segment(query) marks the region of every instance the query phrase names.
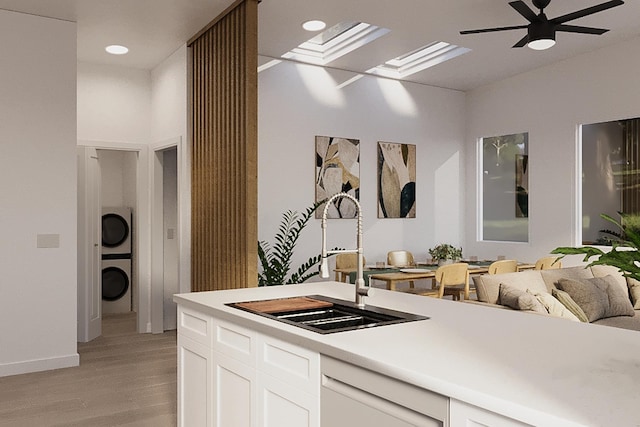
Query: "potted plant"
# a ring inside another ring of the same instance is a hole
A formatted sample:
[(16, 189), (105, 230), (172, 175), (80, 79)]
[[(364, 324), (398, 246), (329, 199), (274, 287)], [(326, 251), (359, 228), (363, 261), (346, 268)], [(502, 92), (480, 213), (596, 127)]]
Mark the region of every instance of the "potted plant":
[(451, 245), (446, 243), (442, 243), (428, 250), (429, 254), (433, 259), (438, 261), (438, 265), (442, 265), (447, 264), (460, 259), (462, 256), (462, 248), (457, 248)]
[(598, 257), (589, 263), (588, 266), (599, 265), (607, 265), (616, 267), (626, 276), (640, 281), (640, 232), (634, 227), (629, 227), (625, 226), (625, 220), (629, 214), (618, 212), (621, 217), (620, 222), (605, 214), (601, 214), (601, 217), (615, 225), (621, 231), (618, 233), (608, 232), (616, 238), (612, 240), (612, 246), (610, 251), (606, 252), (594, 246), (572, 247), (559, 247), (550, 252), (553, 254), (570, 255), (585, 255), (584, 262), (588, 262), (593, 257)]
[(287, 210), (283, 215), (278, 231), (274, 238), (276, 243), (272, 246), (266, 241), (258, 241), (258, 255), (262, 270), (258, 275), (258, 286), (265, 286), (302, 283), (310, 278), (319, 274), (318, 266), (321, 260), (320, 254), (311, 257), (298, 267), (296, 271), (289, 275), (295, 247), (301, 233), (314, 213), (326, 200), (323, 200), (306, 209), (302, 216), (296, 211)]

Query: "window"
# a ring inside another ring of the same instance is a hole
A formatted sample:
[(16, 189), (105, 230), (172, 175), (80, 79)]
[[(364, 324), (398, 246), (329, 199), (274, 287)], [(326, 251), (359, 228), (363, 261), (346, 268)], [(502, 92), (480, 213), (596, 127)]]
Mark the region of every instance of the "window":
[(638, 169), (640, 162), (640, 118), (582, 125), (582, 244), (594, 244), (605, 245), (610, 244), (611, 235), (602, 232), (602, 230), (612, 230), (617, 232), (614, 225), (599, 216), (604, 213), (619, 220), (618, 212), (634, 215), (627, 219), (627, 226), (635, 226), (632, 222), (640, 210), (640, 173)]
[(482, 185), (481, 234), (480, 239), (486, 241), (528, 242), (529, 185), (528, 180), (528, 133), (516, 134), (483, 138), (479, 141), (482, 149), (481, 161)]

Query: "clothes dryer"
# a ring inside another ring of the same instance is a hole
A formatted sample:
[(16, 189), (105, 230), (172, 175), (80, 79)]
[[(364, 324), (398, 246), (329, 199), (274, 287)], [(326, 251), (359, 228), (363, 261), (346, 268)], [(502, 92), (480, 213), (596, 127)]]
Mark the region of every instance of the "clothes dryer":
[(107, 314), (112, 313), (124, 313), (132, 311), (131, 286), (131, 259), (102, 259), (102, 280), (101, 284), (102, 292), (102, 312)]
[(129, 255), (124, 258), (131, 258), (132, 248), (131, 208), (127, 207), (104, 207), (102, 213), (102, 252), (103, 258), (118, 257), (117, 255)]

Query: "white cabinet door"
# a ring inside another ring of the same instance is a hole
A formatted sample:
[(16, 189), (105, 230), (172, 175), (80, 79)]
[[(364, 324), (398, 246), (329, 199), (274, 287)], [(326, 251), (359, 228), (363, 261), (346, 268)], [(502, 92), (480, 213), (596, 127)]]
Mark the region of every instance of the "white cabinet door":
[(185, 427), (199, 426), (208, 427), (213, 425), (211, 413), (212, 389), (212, 350), (205, 346), (187, 337), (178, 335), (178, 427)]
[(214, 351), (214, 369), (213, 414), (215, 427), (254, 427), (256, 418), (255, 413), (256, 389), (256, 374), (255, 369), (220, 353)]
[(451, 398), (450, 403), (450, 427), (526, 427), (530, 425), (486, 410)]
[(278, 380), (270, 375), (262, 373), (258, 373), (259, 377), (258, 384), (258, 406), (257, 410), (259, 420), (258, 427), (319, 427), (319, 396), (307, 393)]

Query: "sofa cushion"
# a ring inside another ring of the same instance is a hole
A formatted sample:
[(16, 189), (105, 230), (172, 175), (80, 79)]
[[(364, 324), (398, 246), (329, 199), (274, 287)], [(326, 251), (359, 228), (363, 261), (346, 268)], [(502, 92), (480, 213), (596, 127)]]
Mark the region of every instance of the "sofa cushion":
[(620, 270), (616, 267), (607, 265), (595, 265), (590, 268), (594, 277), (604, 277), (609, 275), (613, 277), (623, 293), (628, 294), (628, 288), (627, 281)]
[(510, 307), (517, 310), (532, 311), (547, 314), (547, 312), (545, 308), (532, 293), (528, 292), (516, 287), (511, 286), (507, 284), (501, 283), (499, 287), (499, 296), (500, 304)]
[(552, 295), (559, 301), (572, 313), (577, 317), (579, 321), (587, 323), (590, 321), (587, 316), (577, 303), (575, 302), (567, 292), (554, 288), (552, 291)]
[(594, 322), (594, 324), (613, 327), (621, 328), (636, 331), (640, 331), (640, 310), (635, 310), (636, 314), (634, 317), (626, 316), (619, 316), (600, 319)]
[(610, 276), (596, 277), (590, 279), (576, 280), (563, 278), (556, 282), (556, 286), (560, 289), (568, 293), (575, 302), (580, 306), (587, 316), (590, 322), (603, 318), (615, 316), (634, 316), (634, 311), (627, 294), (621, 291), (614, 277)]
[[(570, 311), (558, 300), (551, 294), (544, 292), (538, 292), (533, 294), (536, 298), (545, 308), (549, 315), (556, 317), (564, 318), (570, 320), (578, 322), (580, 321), (577, 316)], [(531, 290), (526, 291), (531, 293)]]
[(627, 278), (627, 280), (631, 301), (635, 310), (640, 310), (640, 281), (632, 278)]
[(555, 287), (559, 279), (570, 279), (579, 280), (593, 278), (594, 276), (591, 269), (581, 266), (573, 267), (557, 269), (540, 270), (541, 275), (549, 293)]
[(546, 286), (540, 274), (540, 270), (526, 270), (528, 271), (492, 275), (486, 274), (478, 276), (473, 276), (477, 297), (479, 301), (495, 304), (499, 304), (499, 292), (500, 284), (504, 283), (514, 287), (518, 288), (524, 292), (528, 289), (539, 292), (547, 291)]

